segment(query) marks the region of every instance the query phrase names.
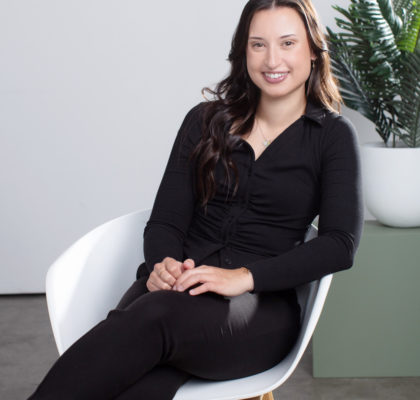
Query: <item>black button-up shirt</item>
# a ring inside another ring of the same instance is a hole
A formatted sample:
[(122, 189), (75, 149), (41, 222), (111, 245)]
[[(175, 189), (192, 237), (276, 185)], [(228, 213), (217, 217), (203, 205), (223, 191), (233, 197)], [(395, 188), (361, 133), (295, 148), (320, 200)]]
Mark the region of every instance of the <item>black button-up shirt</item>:
[[(351, 267), (360, 239), (363, 223), (363, 208), (359, 151), (356, 131), (348, 119), (308, 102), (305, 113), (278, 136), (255, 161), (253, 147), (241, 138), (231, 155), (239, 170), (239, 190), (232, 199), (234, 178), (228, 188), (220, 161), (216, 166), (215, 175), (217, 190), (215, 197), (208, 202), (206, 214), (198, 203), (194, 191), (196, 168), (187, 158), (201, 138), (201, 103), (192, 108), (187, 114), (178, 132), (153, 206), (152, 213), (144, 232), (144, 245), (145, 263), (149, 271), (167, 255), (181, 261), (191, 257), (197, 266), (204, 264), (230, 268), (247, 267), (253, 274), (255, 292), (287, 289), (337, 271)], [(303, 244), (305, 232), (318, 214), (318, 237)]]

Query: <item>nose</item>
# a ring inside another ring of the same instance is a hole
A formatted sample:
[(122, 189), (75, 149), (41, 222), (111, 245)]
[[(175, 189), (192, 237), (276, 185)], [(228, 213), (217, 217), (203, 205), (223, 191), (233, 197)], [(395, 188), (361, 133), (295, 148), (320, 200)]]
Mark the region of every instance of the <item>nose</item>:
[(268, 68), (273, 69), (278, 66), (281, 62), (281, 57), (280, 50), (274, 45), (269, 45), (266, 54), (266, 59), (265, 61)]

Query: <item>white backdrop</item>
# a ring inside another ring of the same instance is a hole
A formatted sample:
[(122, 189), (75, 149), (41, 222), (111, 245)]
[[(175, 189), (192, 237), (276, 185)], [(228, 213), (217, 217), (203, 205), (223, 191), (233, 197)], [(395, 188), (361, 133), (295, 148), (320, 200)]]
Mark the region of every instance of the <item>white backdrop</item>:
[[(68, 1), (46, 0), (0, 0), (0, 256), (0, 293), (36, 293), (45, 291), (45, 275), (49, 266), (69, 245), (86, 232), (105, 221), (135, 210), (151, 207), (176, 133), (187, 111), (202, 99), (200, 89), (205, 86), (212, 87), (228, 74), (229, 66), (227, 59), (232, 36), (246, 0), (166, 0), (156, 1), (120, 0), (76, 0)], [(377, 139), (371, 123), (350, 110), (344, 110), (358, 128), (361, 142)], [(334, 11), (326, 1), (316, 0), (315, 4), (325, 25), (334, 26)], [(340, 0), (333, 3), (345, 5), (349, 0)]]

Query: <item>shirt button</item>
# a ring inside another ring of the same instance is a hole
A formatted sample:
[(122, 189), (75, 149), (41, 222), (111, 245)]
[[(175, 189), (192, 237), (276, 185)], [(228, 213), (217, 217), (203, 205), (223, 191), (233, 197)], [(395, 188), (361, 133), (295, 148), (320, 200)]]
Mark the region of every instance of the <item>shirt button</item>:
[(230, 258), (226, 257), (225, 260), (226, 264), (231, 265), (232, 264), (232, 260)]

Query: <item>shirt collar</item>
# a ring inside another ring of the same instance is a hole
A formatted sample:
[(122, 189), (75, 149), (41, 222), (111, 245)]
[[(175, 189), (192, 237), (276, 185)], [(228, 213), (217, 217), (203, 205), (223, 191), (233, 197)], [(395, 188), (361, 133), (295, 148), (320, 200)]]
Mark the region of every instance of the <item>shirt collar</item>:
[(313, 102), (308, 99), (304, 115), (306, 118), (316, 122), (321, 125), (324, 123), (326, 114), (326, 109), (323, 107)]

